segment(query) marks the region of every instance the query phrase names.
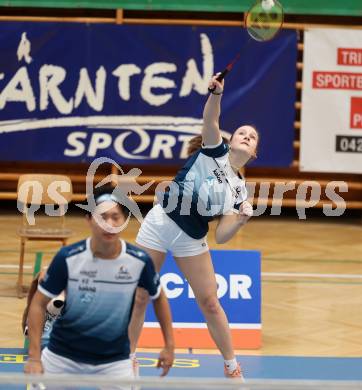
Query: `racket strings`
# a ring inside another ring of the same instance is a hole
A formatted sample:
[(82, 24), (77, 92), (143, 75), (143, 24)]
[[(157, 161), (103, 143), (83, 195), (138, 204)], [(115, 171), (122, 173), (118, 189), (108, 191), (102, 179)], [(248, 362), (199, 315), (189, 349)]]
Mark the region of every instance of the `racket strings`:
[(282, 26), (283, 22), (283, 10), (281, 6), (277, 1), (273, 1), (273, 6), (267, 9), (264, 8), (260, 2), (259, 2), (252, 7), (246, 15), (245, 20), (245, 25), (249, 34), (251, 35), (251, 37), (259, 41), (263, 41), (271, 39), (275, 36)]

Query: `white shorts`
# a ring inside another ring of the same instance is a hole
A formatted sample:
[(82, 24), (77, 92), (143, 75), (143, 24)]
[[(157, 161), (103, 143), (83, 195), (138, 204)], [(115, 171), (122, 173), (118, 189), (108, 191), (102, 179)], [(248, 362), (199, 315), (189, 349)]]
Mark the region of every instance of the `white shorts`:
[(166, 253), (168, 250), (172, 252), (173, 256), (178, 257), (183, 257), (196, 256), (209, 250), (207, 242), (206, 236), (200, 239), (195, 239), (186, 234), (164, 211), (160, 204), (156, 204), (149, 212), (145, 218), (141, 226), (136, 239), (136, 243), (144, 247)]
[[(96, 365), (77, 362), (54, 353), (47, 348), (42, 351), (41, 359), (45, 373), (56, 374), (79, 374), (90, 375), (94, 374), (98, 375), (117, 376), (121, 378), (135, 378), (132, 367), (132, 363), (130, 359), (122, 360), (110, 363)], [(130, 390), (131, 386), (125, 386), (109, 387), (110, 386), (99, 388), (102, 390)], [(70, 389), (69, 387), (53, 386), (46, 386), (46, 390), (63, 390)]]

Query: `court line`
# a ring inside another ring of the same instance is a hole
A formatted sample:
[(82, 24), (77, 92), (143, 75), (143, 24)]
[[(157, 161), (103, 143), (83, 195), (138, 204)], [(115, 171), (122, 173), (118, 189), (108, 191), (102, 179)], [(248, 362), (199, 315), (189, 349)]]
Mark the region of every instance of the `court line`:
[[(26, 250), (27, 254), (37, 254), (35, 253), (49, 254), (53, 255), (56, 254), (59, 249), (58, 247), (58, 249), (54, 249), (54, 251), (50, 251), (36, 250)], [(14, 253), (18, 254), (19, 252), (19, 250), (13, 249), (2, 249), (1, 248), (0, 253)]]
[(297, 262), (309, 262), (330, 263), (354, 263), (361, 264), (362, 260), (356, 259), (320, 259), (300, 258), (280, 258), (266, 257), (262, 257), (262, 261), (276, 261)]
[[(314, 262), (321, 263), (336, 263), (336, 264), (340, 263), (347, 264), (345, 263), (356, 264), (362, 264), (362, 257), (359, 259), (325, 259), (303, 258), (293, 258), (273, 257), (266, 256), (262, 257), (262, 262), (269, 261), (274, 261), (297, 262), (311, 262), (316, 263)], [(54, 251), (29, 250), (26, 252), (29, 254), (34, 254), (40, 252), (44, 255), (52, 255), (52, 256), (56, 254), (58, 250), (54, 248)], [(20, 251), (13, 249), (0, 249), (0, 253), (14, 253), (18, 254)]]
[(314, 278), (347, 279), (362, 279), (362, 275), (360, 274), (333, 274), (311, 273), (303, 273), (281, 272), (262, 272), (261, 274), (262, 276), (283, 277), (292, 277), (297, 278), (301, 277)]
[(302, 283), (309, 284), (322, 284), (329, 285), (327, 284), (346, 285), (362, 285), (362, 281), (360, 282), (345, 281), (325, 280), (304, 280), (298, 279), (300, 280), (294, 279), (290, 279), (280, 280), (274, 279), (276, 280), (270, 279), (263, 279), (263, 284), (268, 283), (290, 284), (295, 283), (304, 284)]
[[(196, 323), (182, 322), (184, 323), (177, 322), (173, 322), (173, 328), (177, 329), (178, 328), (188, 328), (207, 329), (207, 324), (205, 323)], [(230, 328), (233, 329), (261, 329), (262, 325), (261, 323), (229, 323)], [(145, 320), (144, 325), (149, 328), (159, 328), (160, 326), (158, 322), (150, 322), (146, 321)]]
[[(18, 272), (0, 272), (0, 275), (18, 275)], [(27, 273), (23, 273), (23, 275), (30, 276), (28, 275), (32, 275), (32, 273), (28, 272)]]
[[(304, 277), (311, 278), (319, 278), (342, 279), (362, 279), (362, 274), (334, 274), (314, 273), (310, 273), (278, 272), (262, 272), (260, 276), (273, 277), (285, 277), (290, 278), (288, 277), (300, 278)], [(18, 265), (14, 264), (0, 264), (0, 268), (5, 269), (18, 269)], [(33, 267), (29, 265), (24, 265), (24, 269), (32, 269)]]

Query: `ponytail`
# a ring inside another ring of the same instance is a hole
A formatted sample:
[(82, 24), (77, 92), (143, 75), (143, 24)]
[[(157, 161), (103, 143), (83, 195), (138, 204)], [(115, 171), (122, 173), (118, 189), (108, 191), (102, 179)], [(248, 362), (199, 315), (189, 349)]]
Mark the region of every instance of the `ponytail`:
[[(200, 135), (194, 136), (196, 137), (191, 138), (188, 144), (187, 155), (190, 156), (192, 155), (202, 147), (202, 136)], [(222, 139), (225, 144), (229, 144), (229, 140), (226, 137), (222, 136)]]
[(193, 154), (202, 147), (202, 137), (201, 135), (197, 135), (189, 140), (187, 151), (187, 155), (190, 156)]

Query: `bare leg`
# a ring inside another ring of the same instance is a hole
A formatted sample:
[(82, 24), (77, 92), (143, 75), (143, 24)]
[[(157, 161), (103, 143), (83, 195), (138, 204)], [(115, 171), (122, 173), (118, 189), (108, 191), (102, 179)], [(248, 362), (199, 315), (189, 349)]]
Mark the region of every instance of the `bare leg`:
[[(138, 340), (140, 336), (143, 326), (145, 318), (145, 313), (147, 305), (149, 301), (149, 295), (147, 291), (141, 288), (137, 288), (134, 307), (133, 310), (130, 323), (128, 328), (128, 332), (130, 341), (130, 349), (131, 353), (134, 353), (136, 349)], [(145, 250), (151, 257), (155, 266), (156, 271), (159, 272), (162, 266), (166, 256), (166, 253), (147, 248), (140, 245), (136, 245), (140, 248)]]
[(198, 304), (205, 317), (209, 331), (215, 343), (226, 361), (234, 358), (231, 335), (226, 315), (217, 297), (217, 285), (213, 266), (209, 251), (196, 256), (181, 258), (179, 257), (175, 259), (178, 266), (187, 279), (194, 293)]

